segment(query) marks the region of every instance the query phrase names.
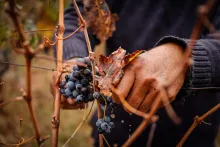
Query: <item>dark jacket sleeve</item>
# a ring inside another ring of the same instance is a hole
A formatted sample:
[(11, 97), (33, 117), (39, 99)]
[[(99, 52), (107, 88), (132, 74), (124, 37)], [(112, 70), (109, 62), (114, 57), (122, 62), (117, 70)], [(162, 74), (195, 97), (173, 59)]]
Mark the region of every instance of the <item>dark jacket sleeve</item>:
[[(194, 45), (192, 52), (193, 64), (189, 71), (187, 78), (187, 87), (199, 87), (216, 86), (220, 86), (220, 35), (218, 31), (220, 31), (220, 6), (218, 6), (217, 11), (215, 13), (211, 23), (214, 24), (215, 27), (217, 31), (215, 34), (208, 34), (204, 35), (198, 39)], [(165, 43), (172, 42), (176, 43), (180, 45), (185, 48), (190, 41), (189, 39), (179, 38), (175, 36), (166, 36), (159, 40), (159, 42), (155, 45), (160, 45)]]
[[(86, 44), (84, 34), (82, 31), (78, 31), (78, 32), (67, 39), (64, 40), (63, 47), (63, 58), (64, 60), (68, 60), (75, 57), (81, 57), (88, 56), (88, 53)], [(70, 34), (76, 30), (79, 26), (78, 16), (72, 3), (65, 9), (64, 16), (64, 22), (65, 28), (64, 37)], [(83, 12), (83, 5), (81, 1), (77, 1), (78, 6), (81, 12), (82, 14)], [(92, 36), (89, 33), (89, 37), (91, 42), (92, 49), (94, 47), (95, 43), (95, 42)], [(56, 57), (56, 48), (54, 45), (54, 53)]]

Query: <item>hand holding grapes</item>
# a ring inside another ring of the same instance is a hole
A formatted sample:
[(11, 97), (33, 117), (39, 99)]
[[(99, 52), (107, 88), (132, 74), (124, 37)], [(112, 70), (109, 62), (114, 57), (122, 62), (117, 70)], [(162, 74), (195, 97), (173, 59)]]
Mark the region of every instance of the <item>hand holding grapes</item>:
[[(170, 76), (173, 71), (184, 63), (183, 60), (183, 50), (180, 46), (170, 43), (165, 44), (152, 49), (151, 50), (140, 55), (128, 65), (125, 69), (125, 74), (120, 82), (117, 86), (122, 95), (127, 101), (130, 105), (140, 110), (145, 112), (149, 110), (155, 99), (158, 93), (157, 86), (158, 82), (161, 85), (172, 78)], [(173, 101), (182, 86), (184, 82), (186, 71), (179, 73), (177, 78), (166, 90), (169, 100), (169, 101)], [(117, 103), (119, 103), (119, 99), (113, 95), (113, 100)]]
[[(89, 77), (90, 72), (91, 73), (89, 69), (84, 67), (85, 66), (70, 65), (72, 66), (67, 67), (68, 70), (73, 72), (66, 74), (68, 73), (64, 73), (60, 79), (60, 83), (59, 88), (60, 86), (61, 100), (61, 108), (66, 109), (76, 109), (80, 108), (80, 109), (84, 108), (84, 103), (76, 103), (78, 100), (78, 102), (82, 101), (82, 94), (83, 92), (86, 93), (88, 92), (86, 87), (90, 84), (89, 83), (88, 81), (90, 77), (91, 80), (91, 76)], [(56, 81), (58, 74), (57, 72), (54, 72), (53, 77), (51, 83), (51, 92), (54, 97), (56, 82)], [(70, 60), (69, 60), (62, 66), (66, 66), (66, 63), (68, 66), (68, 63), (74, 63), (78, 62), (81, 64), (86, 64), (84, 60), (80, 58), (75, 58)], [(91, 64), (89, 62), (91, 61), (87, 60), (87, 64)], [(84, 77), (81, 76), (84, 71)], [(87, 77), (88, 75), (88, 79), (86, 79)], [(76, 99), (77, 97), (78, 95), (78, 99)]]

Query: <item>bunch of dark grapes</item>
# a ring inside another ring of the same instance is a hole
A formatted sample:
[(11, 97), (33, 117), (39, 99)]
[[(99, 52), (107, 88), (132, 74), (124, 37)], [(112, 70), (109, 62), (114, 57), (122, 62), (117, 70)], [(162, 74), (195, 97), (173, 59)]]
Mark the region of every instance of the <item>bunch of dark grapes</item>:
[(75, 61), (83, 63), (87, 65), (87, 67), (80, 66), (74, 65), (71, 73), (65, 76), (65, 81), (62, 81), (60, 84), (60, 92), (67, 98), (71, 98), (76, 100), (76, 103), (83, 103), (81, 102), (87, 103), (94, 100), (93, 96), (92, 81), (92, 74), (91, 69), (92, 71), (91, 62), (89, 57), (79, 58)]
[[(83, 63), (87, 65), (87, 67), (80, 66), (74, 65), (70, 74), (66, 75), (65, 76), (65, 80), (60, 83), (60, 93), (64, 95), (65, 99), (66, 98), (76, 99), (76, 103), (89, 103), (87, 102), (92, 101), (95, 99), (99, 100), (102, 105), (106, 105), (112, 108), (116, 108), (116, 104), (113, 102), (111, 96), (107, 97), (103, 95), (102, 95), (97, 91), (93, 91), (92, 86), (92, 72), (91, 62), (88, 56), (83, 58), (79, 58), (75, 61)], [(97, 129), (99, 133), (103, 133), (106, 132), (110, 133), (112, 128), (114, 128), (114, 123), (110, 121), (110, 117), (106, 116), (102, 119), (98, 119), (96, 123)], [(96, 74), (98, 74), (98, 69), (96, 69)]]
[(111, 122), (110, 117), (106, 116), (103, 118), (101, 118), (96, 121), (96, 125), (98, 129), (97, 130), (99, 134), (102, 134), (106, 132), (109, 133), (111, 132), (111, 128), (112, 130), (115, 126), (113, 122)]
[[(100, 119), (99, 118), (96, 122), (97, 130), (99, 134), (106, 133), (104, 132), (110, 133), (111, 131), (115, 126), (113, 122), (111, 122), (110, 117), (106, 116), (104, 118)], [(93, 94), (93, 98), (96, 99), (98, 99), (101, 105), (102, 106), (106, 106), (106, 105), (111, 108), (111, 109), (116, 108), (117, 104), (112, 101), (112, 97), (111, 96), (105, 97), (107, 96), (100, 95), (100, 93), (98, 92), (94, 92)], [(104, 111), (106, 111), (105, 108)]]

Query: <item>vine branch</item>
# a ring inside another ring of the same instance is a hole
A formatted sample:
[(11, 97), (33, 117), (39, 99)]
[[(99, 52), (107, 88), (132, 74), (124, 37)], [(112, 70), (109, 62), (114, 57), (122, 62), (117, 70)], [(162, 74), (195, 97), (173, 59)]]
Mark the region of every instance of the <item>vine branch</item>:
[[(61, 62), (57, 62), (57, 69), (58, 75), (55, 88), (55, 92), (54, 107), (54, 113), (52, 117), (52, 145), (53, 147), (57, 147), (58, 145), (58, 136), (59, 132), (60, 118), (60, 109), (61, 95), (59, 90), (59, 86), (60, 78), (62, 74), (62, 69), (63, 63)], [(58, 32), (58, 36), (59, 38), (63, 38), (64, 30), (65, 30), (64, 21), (64, 0), (59, 0), (59, 19)], [(59, 61), (63, 61), (63, 40), (57, 40), (56, 48), (57, 52), (57, 60)]]
[(30, 46), (27, 38), (21, 23), (18, 17), (19, 16), (18, 7), (17, 9), (15, 0), (8, 0), (6, 6), (5, 10), (7, 14), (8, 14), (12, 21), (21, 41), (22, 41), (23, 45), (24, 56), (26, 60), (26, 85), (27, 91), (26, 89), (25, 95), (23, 95), (27, 103), (30, 114), (31, 119), (34, 127), (36, 140), (37, 140), (38, 146), (39, 146), (49, 137), (44, 138), (43, 139), (40, 133), (39, 126), (36, 119), (35, 113), (33, 109), (32, 103), (31, 86), (31, 63), (34, 53), (33, 49)]
[(218, 104), (211, 109), (207, 112), (201, 116), (199, 116), (201, 117), (197, 116), (194, 118), (194, 122), (193, 123), (183, 137), (178, 144), (177, 147), (182, 147), (182, 146), (192, 132), (197, 126), (199, 124), (206, 118), (211, 114), (218, 110), (219, 108), (220, 110), (220, 103)]
[(18, 147), (36, 138), (35, 136), (28, 138), (30, 139), (25, 140), (22, 136), (23, 136), (22, 133), (23, 132), (22, 128), (22, 124), (23, 120), (21, 118), (20, 120), (20, 124), (19, 129), (20, 127), (19, 139), (18, 143), (13, 144), (9, 144), (0, 142), (0, 145), (9, 146), (13, 146)]
[[(84, 20), (77, 4), (75, 0), (72, 0), (74, 7), (78, 16), (80, 20), (80, 22), (83, 26), (83, 31), (85, 38), (88, 51), (90, 59), (91, 59), (92, 70), (93, 82), (93, 89), (96, 90), (96, 84), (94, 76), (96, 75), (95, 67), (94, 54), (92, 51), (91, 45), (88, 34), (87, 29), (86, 21)], [(97, 99), (98, 114), (98, 118), (101, 118), (102, 116), (102, 114), (100, 104), (98, 100)], [(103, 144), (103, 136), (102, 138), (101, 134), (99, 134), (99, 146), (101, 147), (105, 146)]]

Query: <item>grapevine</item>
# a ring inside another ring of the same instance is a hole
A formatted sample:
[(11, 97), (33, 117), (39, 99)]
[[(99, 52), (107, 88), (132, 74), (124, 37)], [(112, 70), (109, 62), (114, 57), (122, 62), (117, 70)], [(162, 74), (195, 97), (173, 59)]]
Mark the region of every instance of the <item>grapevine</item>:
[[(172, 78), (164, 83), (158, 83), (155, 87), (157, 95), (155, 100), (148, 113), (140, 111), (131, 106), (125, 99), (120, 91), (116, 87), (123, 76), (124, 68), (134, 59), (144, 51), (140, 50), (130, 54), (126, 54), (126, 51), (120, 47), (108, 57), (101, 55), (97, 64), (95, 61), (95, 55), (91, 47), (87, 29), (91, 27), (93, 33), (97, 35), (100, 40), (104, 42), (110, 37), (115, 29), (114, 23), (119, 17), (111, 13), (109, 9), (105, 10), (101, 9), (106, 5), (105, 1), (94, 1), (89, 9), (93, 11), (98, 11), (98, 21), (90, 20), (89, 22), (89, 17), (94, 17), (92, 13), (88, 13), (82, 15), (75, 0), (72, 1), (79, 19), (79, 27), (67, 36), (63, 36), (65, 31), (64, 20), (64, 0), (59, 0), (59, 21), (58, 26), (54, 29), (42, 29), (30, 31), (25, 31), (19, 19), (19, 15), (15, 0), (7, 0), (6, 11), (10, 17), (19, 36), (22, 42), (22, 46), (17, 48), (14, 44), (14, 40), (11, 37), (11, 44), (13, 49), (16, 53), (24, 55), (26, 63), (25, 65), (0, 61), (1, 63), (27, 67), (26, 68), (26, 89), (21, 90), (22, 95), (8, 101), (0, 103), (0, 108), (8, 104), (13, 101), (25, 100), (27, 104), (35, 133), (36, 135), (26, 140), (22, 137), (22, 129), (21, 130), (19, 143), (13, 144), (2, 143), (3, 145), (14, 146), (19, 146), (31, 140), (35, 139), (40, 147), (49, 137), (43, 137), (40, 131), (40, 129), (33, 106), (31, 87), (31, 68), (39, 68), (54, 71), (56, 71), (55, 78), (54, 112), (52, 116), (52, 146), (57, 147), (59, 139), (60, 112), (60, 108), (64, 108), (61, 102), (63, 96), (66, 100), (70, 99), (72, 104), (76, 105), (76, 108), (85, 108), (83, 119), (82, 121), (70, 137), (63, 146), (66, 146), (71, 139), (72, 139), (91, 113), (92, 108), (95, 100), (97, 102), (98, 112), (98, 117), (96, 123), (96, 129), (99, 134), (99, 141), (100, 147), (104, 146), (103, 139), (109, 147), (110, 146), (104, 135), (106, 133), (111, 133), (111, 130), (115, 128), (115, 125), (109, 116), (106, 116), (106, 108), (114, 109), (118, 105), (112, 101), (112, 94), (117, 96), (125, 109), (130, 112), (143, 118), (142, 122), (127, 141), (122, 145), (125, 147), (130, 146), (149, 124), (154, 124), (148, 139), (148, 146), (150, 146), (153, 136), (154, 130), (156, 126), (156, 122), (160, 118), (155, 114), (162, 104), (167, 104), (165, 108), (171, 119), (177, 124), (181, 122), (181, 120), (177, 115), (169, 103), (169, 100), (165, 89), (174, 82), (179, 74), (180, 73), (188, 69), (192, 63), (191, 55), (193, 46), (198, 38), (204, 24), (208, 28), (211, 33), (217, 31), (207, 18), (209, 12), (215, 4), (215, 0), (210, 0), (203, 6), (198, 9), (199, 16), (191, 35), (192, 42), (190, 42), (184, 54), (184, 64), (177, 69), (170, 75)], [(83, 31), (89, 55), (88, 57), (78, 58), (74, 62), (63, 61), (63, 40), (67, 39), (79, 31)], [(38, 32), (36, 31), (56, 31), (54, 35), (55, 40), (53, 41), (45, 37), (45, 42), (38, 45), (35, 50), (32, 48), (26, 35), (28, 33)], [(216, 106), (202, 116), (200, 117), (196, 116), (193, 124), (180, 141), (177, 146), (182, 146), (190, 134), (197, 125), (203, 121), (206, 117), (220, 108), (219, 103)], [(31, 64), (33, 58), (56, 61), (57, 67), (56, 69), (33, 66)], [(57, 59), (47, 56), (37, 55), (40, 51), (44, 50), (45, 45), (56, 46), (57, 54)], [(219, 87), (195, 88), (191, 87), (190, 90), (204, 90), (209, 89), (219, 90)], [(157, 82), (155, 78), (150, 78), (145, 81), (150, 85)], [(89, 102), (93, 102), (87, 114), (86, 112)], [(22, 120), (20, 121), (20, 128), (22, 128)], [(0, 86), (4, 86), (1, 81)], [(68, 67), (72, 68), (69, 71)]]

